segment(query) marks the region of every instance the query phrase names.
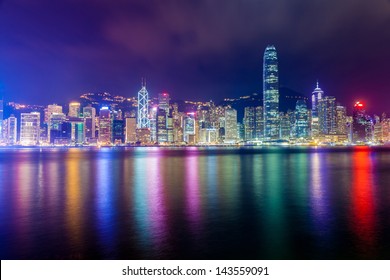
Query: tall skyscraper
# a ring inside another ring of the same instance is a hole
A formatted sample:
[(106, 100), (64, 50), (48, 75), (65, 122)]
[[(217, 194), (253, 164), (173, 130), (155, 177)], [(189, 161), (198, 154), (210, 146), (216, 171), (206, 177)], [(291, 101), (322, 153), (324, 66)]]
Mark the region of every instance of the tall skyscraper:
[(164, 109), (166, 112), (166, 114), (169, 114), (169, 103), (170, 101), (169, 94), (165, 92), (161, 93), (160, 92), (158, 96), (159, 104), (159, 109)]
[(95, 134), (96, 129), (95, 127), (96, 109), (90, 105), (88, 106), (83, 108), (83, 114), (84, 120), (85, 126), (84, 124), (85, 130), (85, 137), (87, 142), (88, 142), (96, 137)]
[(52, 113), (50, 116), (49, 120), (48, 133), (48, 139), (50, 144), (56, 144), (62, 141), (62, 138), (64, 138), (63, 132), (65, 131), (64, 127), (68, 125), (64, 125), (66, 118), (65, 114), (61, 113)]
[(102, 107), (99, 112), (99, 135), (98, 139), (101, 145), (110, 145), (112, 142), (112, 122), (111, 113), (108, 107)]
[(80, 117), (80, 103), (76, 102), (71, 102), (69, 105), (69, 111), (68, 116), (71, 117), (78, 117), (76, 118)]
[(160, 143), (164, 143), (168, 142), (168, 130), (167, 125), (168, 123), (166, 111), (163, 109), (158, 109), (157, 114), (156, 132), (157, 138), (157, 142)]
[(125, 142), (128, 143), (134, 143), (137, 141), (136, 136), (136, 126), (137, 128), (136, 119), (134, 118), (127, 118), (125, 119), (126, 125), (126, 130), (125, 128), (126, 133)]
[(277, 53), (275, 47), (269, 44), (265, 50), (264, 54), (263, 65), (263, 100), (264, 122), (264, 140), (275, 140), (280, 138), (279, 131), (279, 95), (278, 72), (278, 68)]
[(238, 138), (237, 116), (237, 112), (235, 109), (231, 108), (226, 108), (225, 111), (225, 143), (233, 143), (237, 142)]
[(125, 131), (124, 133), (125, 127), (125, 122), (122, 120), (113, 120), (112, 125), (112, 138), (114, 143), (117, 144), (123, 144), (125, 141)]
[(303, 100), (298, 100), (296, 104), (295, 115), (295, 129), (296, 133), (295, 134), (297, 138), (308, 138), (309, 134), (309, 116), (307, 106), (305, 101)]
[(357, 143), (364, 143), (368, 142), (372, 140), (373, 128), (373, 124), (372, 120), (366, 113), (365, 109), (365, 105), (361, 102), (360, 103), (359, 101), (355, 103), (353, 110), (352, 133), (352, 142), (356, 144)]
[(183, 120), (183, 140), (188, 143), (195, 143), (196, 127), (195, 113), (193, 112), (189, 113), (187, 113)]
[(17, 118), (12, 114), (9, 118), (3, 121), (3, 141), (8, 145), (15, 145), (17, 142)]
[(337, 107), (336, 105), (336, 130), (337, 134), (347, 135), (347, 122), (346, 118), (347, 118), (346, 112), (346, 108), (347, 107), (338, 105)]
[(318, 136), (319, 132), (319, 121), (318, 116), (319, 118), (319, 111), (318, 113), (319, 107), (318, 109), (319, 103), (319, 101), (324, 97), (324, 93), (320, 87), (318, 81), (317, 82), (316, 87), (312, 93), (312, 109), (311, 128), (311, 135), (314, 137)]
[(3, 99), (0, 95), (0, 139), (2, 138), (3, 132), (3, 126), (4, 110), (3, 112), (4, 108)]
[(255, 107), (245, 107), (244, 110), (244, 139), (247, 141), (253, 140), (256, 138), (255, 133), (256, 132), (255, 127)]
[(38, 145), (40, 142), (40, 113), (38, 112), (33, 112), (29, 113), (21, 113), (20, 139), (20, 144), (29, 146), (32, 145)]
[(149, 123), (148, 112), (149, 114), (148, 101), (149, 103), (148, 97), (148, 93), (146, 89), (146, 83), (147, 82), (143, 81), (141, 90), (138, 93), (138, 119), (137, 124), (138, 128), (149, 128), (150, 124)]
[(51, 104), (53, 105), (48, 105), (44, 112), (44, 123), (48, 124), (49, 122), (50, 116), (54, 113), (62, 113), (62, 106), (60, 106), (56, 104)]
[(330, 96), (326, 96), (319, 100), (318, 107), (319, 134), (325, 135), (336, 134), (337, 127), (336, 126), (336, 102), (335, 97)]

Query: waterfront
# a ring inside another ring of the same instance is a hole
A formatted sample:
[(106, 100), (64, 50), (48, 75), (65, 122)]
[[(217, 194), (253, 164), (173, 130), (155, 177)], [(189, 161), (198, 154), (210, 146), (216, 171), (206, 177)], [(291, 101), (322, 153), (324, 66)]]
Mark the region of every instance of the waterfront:
[(390, 149), (381, 147), (319, 148), (244, 147), (240, 148), (163, 148), (151, 147), (147, 148), (114, 148), (86, 149), (82, 148), (12, 149), (0, 150), (0, 259), (390, 259)]

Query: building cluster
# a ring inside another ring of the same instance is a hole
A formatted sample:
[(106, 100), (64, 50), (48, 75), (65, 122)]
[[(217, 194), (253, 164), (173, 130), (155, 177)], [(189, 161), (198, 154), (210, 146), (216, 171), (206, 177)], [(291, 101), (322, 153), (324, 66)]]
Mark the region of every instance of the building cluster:
[[(367, 115), (363, 102), (355, 102), (352, 115), (348, 116), (346, 107), (337, 103), (335, 97), (326, 95), (318, 83), (312, 93), (310, 109), (305, 99), (297, 100), (294, 110), (283, 112), (279, 111), (279, 81), (277, 53), (274, 46), (268, 46), (264, 52), (263, 67), (263, 98), (262, 106), (245, 106), (242, 122), (238, 120), (237, 110), (229, 105), (217, 105), (212, 102), (185, 102), (191, 106), (191, 110), (179, 108), (179, 104), (171, 101), (170, 95), (165, 92), (158, 94), (158, 99), (150, 99), (144, 80), (136, 98), (113, 97), (107, 93), (97, 94), (84, 94), (79, 98), (90, 104), (84, 106), (79, 102), (70, 103), (65, 114), (63, 106), (54, 104), (46, 106), (43, 110), (24, 111), (17, 117), (12, 114), (4, 119), (3, 100), (0, 100), (0, 142), (4, 145), (34, 146), (39, 145), (96, 145), (101, 146), (124, 145), (230, 145), (241, 144), (264, 145), (276, 144), (323, 145), (376, 144), (390, 142), (390, 119), (384, 114), (380, 117)], [(122, 110), (113, 105), (105, 105), (103, 101), (120, 103), (127, 102), (132, 109)], [(12, 103), (16, 109), (25, 109), (26, 106)]]

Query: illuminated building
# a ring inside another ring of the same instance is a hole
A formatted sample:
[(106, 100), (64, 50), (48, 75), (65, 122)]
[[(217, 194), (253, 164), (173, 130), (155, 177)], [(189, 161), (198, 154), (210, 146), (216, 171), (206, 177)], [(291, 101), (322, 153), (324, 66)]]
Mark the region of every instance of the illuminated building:
[(169, 94), (165, 92), (161, 93), (159, 93), (158, 98), (159, 106), (158, 104), (159, 109), (162, 109), (166, 111), (166, 114), (169, 114), (169, 103), (170, 101)]
[(167, 137), (169, 138), (167, 138), (169, 143), (173, 143), (174, 139), (173, 132), (173, 119), (170, 113), (169, 115), (168, 113), (167, 118)]
[(112, 122), (111, 113), (108, 107), (104, 107), (100, 109), (99, 114), (99, 135), (98, 139), (100, 144), (105, 145), (110, 145), (112, 142)]
[(168, 142), (168, 138), (167, 121), (167, 115), (165, 110), (163, 109), (158, 109), (157, 114), (156, 132), (157, 136), (157, 142), (160, 143), (164, 143)]
[(255, 121), (255, 107), (245, 107), (244, 110), (244, 138), (246, 141), (253, 140), (256, 138)]
[(85, 130), (85, 137), (87, 142), (88, 142), (96, 137), (96, 121), (95, 123), (96, 115), (96, 109), (90, 105), (89, 105), (83, 108), (83, 115), (85, 126), (84, 124)]
[(2, 98), (0, 98), (0, 139), (2, 138), (3, 132), (3, 126), (4, 110), (4, 103)]
[(50, 116), (54, 113), (59, 113), (57, 114), (63, 113), (62, 108), (63, 107), (56, 104), (52, 104), (47, 106), (44, 111), (44, 122), (45, 124), (49, 124)]
[(148, 115), (149, 111), (148, 103), (149, 101), (148, 97), (148, 93), (146, 89), (146, 84), (143, 80), (141, 89), (138, 93), (138, 114), (137, 127), (140, 128), (148, 128), (150, 127)]
[(126, 128), (125, 130), (126, 134), (125, 141), (127, 143), (134, 143), (137, 141), (136, 134), (137, 123), (135, 118), (126, 118), (125, 120), (126, 124)]
[(347, 134), (347, 123), (346, 108), (347, 107), (338, 105), (337, 107), (336, 105), (336, 130), (337, 134)]
[(264, 132), (263, 119), (263, 110), (262, 106), (259, 106), (255, 107), (245, 107), (244, 110), (244, 138), (246, 141), (257, 140), (263, 139), (262, 138)]
[(278, 72), (278, 67), (277, 54), (276, 50), (274, 46), (267, 46), (264, 53), (263, 72), (263, 96), (264, 130), (264, 140), (275, 140), (280, 138), (279, 131), (279, 95)]
[(308, 138), (309, 134), (309, 116), (307, 106), (305, 101), (303, 100), (298, 100), (296, 104), (295, 115), (295, 134), (296, 138)]
[(69, 105), (69, 109), (68, 116), (71, 117), (78, 117), (76, 118), (80, 117), (80, 103), (76, 102), (71, 102)]
[(311, 123), (311, 136), (315, 137), (318, 136), (320, 130), (319, 125), (319, 101), (324, 97), (324, 93), (320, 87), (318, 81), (317, 82), (316, 87), (312, 93), (312, 104)]
[(185, 142), (193, 144), (195, 143), (196, 127), (195, 113), (191, 112), (192, 113), (187, 113), (183, 121), (183, 137)]
[(259, 140), (262, 139), (263, 139), (264, 131), (264, 119), (263, 108), (262, 106), (259, 106), (255, 107), (255, 139)]
[(113, 137), (112, 135), (113, 143), (116, 144), (121, 144), (125, 143), (125, 135), (124, 128), (125, 130), (124, 124), (125, 124), (123, 120), (119, 120), (115, 119), (112, 122), (112, 131)]
[(150, 129), (148, 128), (137, 128), (136, 131), (137, 142), (143, 145), (147, 145), (150, 144), (151, 135), (150, 133)]
[(335, 98), (331, 96), (326, 96), (319, 100), (318, 107), (319, 133), (325, 135), (332, 134), (336, 134), (336, 109)]
[(237, 118), (237, 112), (235, 109), (231, 108), (226, 108), (225, 111), (225, 137), (224, 142), (227, 143), (236, 143), (238, 140)]
[(157, 142), (157, 114), (158, 108), (159, 107), (155, 106), (151, 108), (149, 116), (149, 123), (150, 127), (151, 141), (153, 142)]
[(8, 145), (16, 145), (17, 141), (17, 118), (13, 115), (12, 114), (9, 118), (3, 121), (3, 141)]
[[(279, 114), (280, 120), (280, 139), (287, 140), (289, 140), (291, 137), (292, 127), (290, 120), (290, 115), (287, 113), (280, 112), (280, 116)], [(294, 119), (295, 121), (295, 116)]]
[(354, 104), (353, 112), (352, 131), (352, 142), (356, 144), (362, 143), (366, 143), (372, 141), (373, 125), (371, 118), (366, 114), (365, 109), (365, 105), (361, 102), (359, 101)]
[(38, 145), (40, 142), (40, 113), (38, 112), (33, 112), (29, 113), (21, 113), (20, 137), (20, 144), (23, 145), (29, 146)]
[[(66, 138), (65, 127), (65, 123), (64, 125), (66, 118), (65, 114), (61, 113), (52, 113), (49, 118), (48, 133), (48, 140), (50, 144), (56, 144), (62, 140), (60, 139)], [(71, 131), (71, 127), (69, 130)]]

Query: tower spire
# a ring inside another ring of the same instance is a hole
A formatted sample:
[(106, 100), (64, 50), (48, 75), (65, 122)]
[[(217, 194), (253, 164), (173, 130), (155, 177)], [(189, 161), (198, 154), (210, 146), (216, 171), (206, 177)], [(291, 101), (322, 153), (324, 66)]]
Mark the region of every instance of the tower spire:
[(317, 88), (319, 88), (319, 82), (317, 78), (316, 87)]

